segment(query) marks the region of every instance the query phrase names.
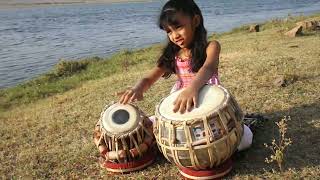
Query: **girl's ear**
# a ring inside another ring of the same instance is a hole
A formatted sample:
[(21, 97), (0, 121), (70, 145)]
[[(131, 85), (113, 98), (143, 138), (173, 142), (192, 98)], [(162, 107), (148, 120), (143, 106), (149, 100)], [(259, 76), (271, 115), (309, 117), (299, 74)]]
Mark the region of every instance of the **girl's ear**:
[(193, 18), (193, 23), (194, 27), (198, 27), (200, 23), (200, 16), (196, 14)]

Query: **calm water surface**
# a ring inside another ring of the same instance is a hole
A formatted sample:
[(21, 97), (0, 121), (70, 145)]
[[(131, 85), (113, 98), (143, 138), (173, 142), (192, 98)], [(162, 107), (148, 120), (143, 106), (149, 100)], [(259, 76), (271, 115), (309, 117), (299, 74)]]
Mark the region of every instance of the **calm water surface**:
[[(91, 4), (38, 7), (14, 9), (4, 9), (0, 7), (0, 88), (12, 86), (32, 78), (49, 70), (61, 59), (75, 59), (94, 56), (108, 56), (122, 49), (134, 49), (144, 47), (151, 44), (165, 41), (166, 37), (164, 33), (157, 28), (157, 17), (162, 6), (167, 1), (152, 1), (154, 2), (109, 4)], [(302, 14), (307, 15), (320, 11), (320, 0), (270, 0), (266, 1), (260, 0), (196, 0), (202, 11), (205, 21), (205, 25), (209, 33), (227, 31), (242, 24), (256, 22), (260, 22), (271, 18)]]

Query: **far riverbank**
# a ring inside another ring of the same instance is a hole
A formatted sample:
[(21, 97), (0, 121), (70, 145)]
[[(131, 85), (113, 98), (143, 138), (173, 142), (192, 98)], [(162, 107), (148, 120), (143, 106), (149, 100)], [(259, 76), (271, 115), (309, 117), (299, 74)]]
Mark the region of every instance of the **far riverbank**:
[(95, 4), (116, 3), (123, 3), (142, 2), (147, 2), (152, 0), (16, 0), (10, 1), (4, 0), (0, 0), (0, 9), (13, 8), (25, 8), (30, 7), (28, 8), (40, 6), (60, 5), (66, 5), (71, 4), (69, 5), (76, 4), (92, 4), (97, 3)]

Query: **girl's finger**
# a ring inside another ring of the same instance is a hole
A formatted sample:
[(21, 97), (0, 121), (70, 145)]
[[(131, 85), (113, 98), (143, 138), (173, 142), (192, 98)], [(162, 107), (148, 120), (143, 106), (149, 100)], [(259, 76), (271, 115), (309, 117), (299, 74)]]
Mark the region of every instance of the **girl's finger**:
[(192, 110), (192, 106), (193, 100), (188, 100), (186, 106), (187, 111), (190, 112)]
[(180, 107), (181, 101), (182, 100), (175, 100), (174, 109), (173, 107), (173, 112), (177, 112)]
[(186, 109), (187, 102), (188, 101), (184, 100), (180, 103), (179, 111), (182, 115), (184, 113)]
[(173, 101), (173, 105), (175, 105), (178, 101), (179, 97), (178, 97)]
[(128, 93), (126, 96), (125, 94), (124, 100), (123, 98), (122, 104), (127, 104), (127, 103), (129, 99)]
[(193, 100), (194, 108), (197, 108), (198, 106), (198, 97), (196, 96), (192, 98), (194, 99)]
[(133, 102), (136, 101), (134, 100), (138, 98), (137, 97), (136, 93), (134, 93), (129, 100), (129, 102)]
[(132, 90), (128, 90), (126, 93), (124, 98), (122, 104), (127, 104), (133, 93), (133, 91)]
[(122, 105), (125, 97), (125, 91), (121, 96), (119, 101)]
[(118, 93), (117, 94), (121, 95), (119, 102), (122, 104), (124, 104), (124, 101), (128, 93), (130, 93), (130, 90), (126, 90)]

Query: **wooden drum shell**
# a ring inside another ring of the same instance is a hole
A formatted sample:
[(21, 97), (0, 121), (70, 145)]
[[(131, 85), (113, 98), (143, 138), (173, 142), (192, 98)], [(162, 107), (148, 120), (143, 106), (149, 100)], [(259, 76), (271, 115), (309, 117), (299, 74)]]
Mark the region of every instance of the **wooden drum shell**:
[[(102, 124), (102, 118), (97, 122), (96, 127), (94, 133), (94, 140), (97, 147), (100, 153), (105, 160), (110, 162), (119, 163), (127, 163), (133, 161), (140, 158), (155, 145), (154, 136), (152, 132), (152, 123), (146, 115), (136, 107), (132, 105), (129, 105), (134, 107), (139, 115), (140, 119), (137, 125), (131, 132), (127, 132), (115, 135), (105, 130)], [(104, 112), (111, 105), (107, 105), (101, 114), (101, 117)]]
[(154, 125), (154, 134), (159, 148), (167, 160), (181, 167), (193, 168), (195, 170), (212, 168), (217, 166), (226, 161), (236, 150), (240, 142), (243, 132), (243, 114), (238, 104), (229, 92), (223, 88), (226, 93), (225, 101), (217, 110), (213, 110), (211, 114), (201, 117), (184, 121), (173, 121), (164, 117), (160, 114), (159, 107), (162, 101), (159, 104), (156, 108), (156, 122)]

